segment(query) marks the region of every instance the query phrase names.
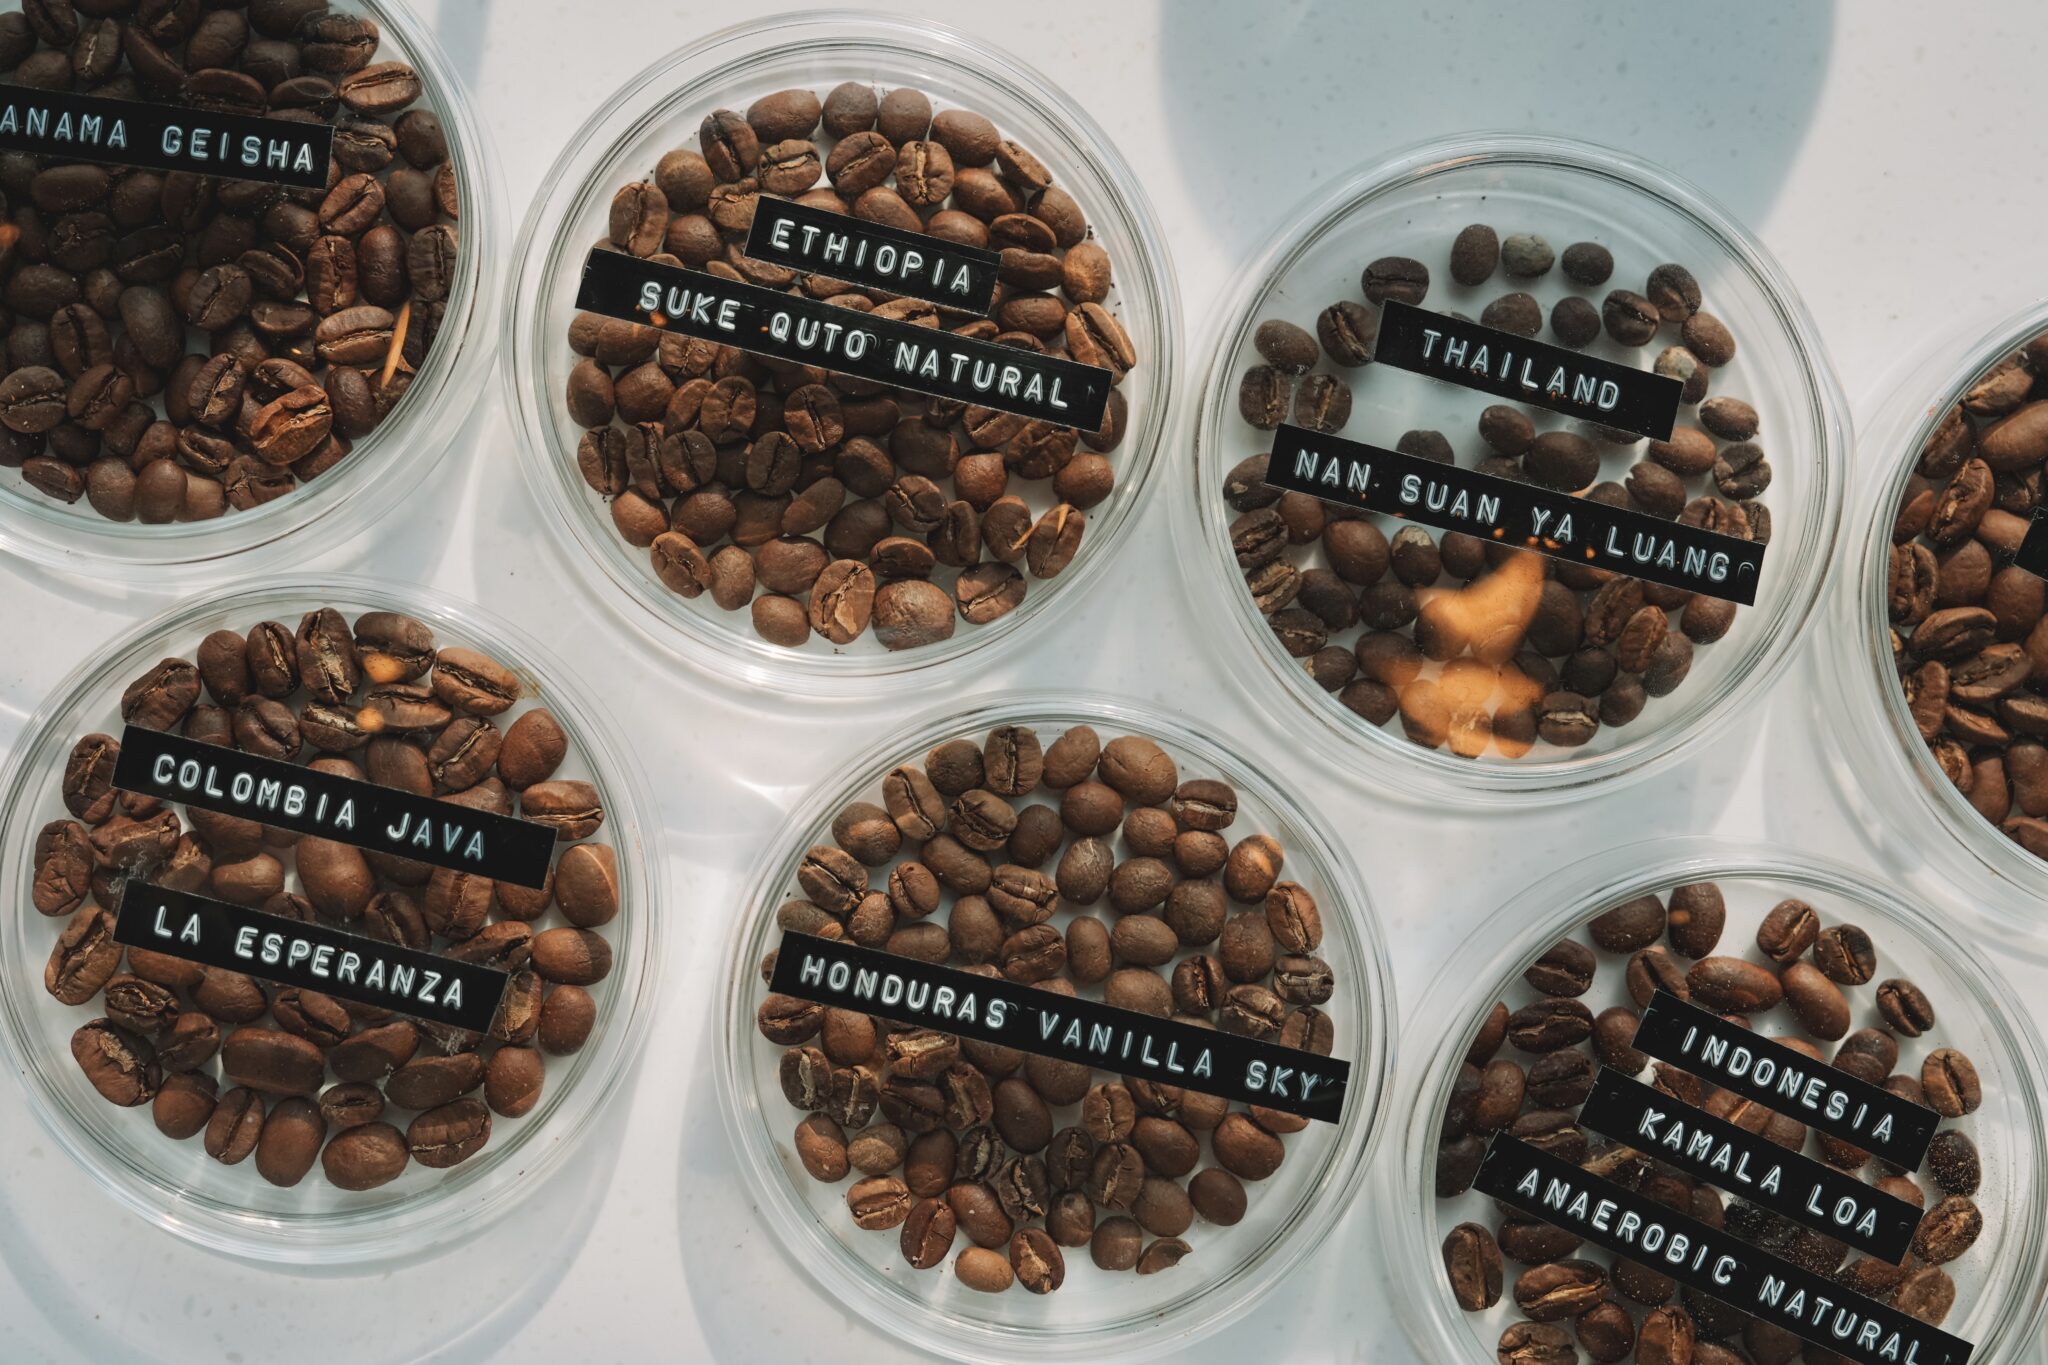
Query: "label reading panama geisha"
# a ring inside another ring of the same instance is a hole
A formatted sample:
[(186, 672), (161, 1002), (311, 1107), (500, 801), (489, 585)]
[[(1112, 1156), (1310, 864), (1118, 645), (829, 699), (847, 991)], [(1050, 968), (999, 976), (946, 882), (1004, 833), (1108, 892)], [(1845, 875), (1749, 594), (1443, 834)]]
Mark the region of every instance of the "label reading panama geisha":
[(334, 131), (326, 122), (290, 120), (15, 86), (0, 86), (0, 150), (50, 157), (62, 161), (87, 161), (169, 172), (178, 171), (315, 189), (326, 188)]

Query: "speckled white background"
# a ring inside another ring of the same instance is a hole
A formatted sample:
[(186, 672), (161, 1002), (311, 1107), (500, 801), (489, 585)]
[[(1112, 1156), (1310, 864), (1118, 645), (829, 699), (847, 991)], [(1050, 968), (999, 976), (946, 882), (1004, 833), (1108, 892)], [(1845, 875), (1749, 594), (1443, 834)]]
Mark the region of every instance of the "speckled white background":
[[(905, 0), (901, 7), (960, 22), (1060, 80), (1121, 142), (1168, 226), (1199, 365), (1213, 301), (1238, 263), (1263, 246), (1276, 211), (1352, 165), (1428, 135), (1489, 126), (1553, 131), (1615, 143), (1691, 177), (1755, 228), (1805, 292), (1851, 396), (1860, 400), (1923, 336), (1967, 314), (2012, 312), (2048, 284), (2039, 238), (2048, 138), (2038, 95), (2048, 11), (2019, 1), (1940, 13), (1909, 3), (1604, 7), (1532, 3), (1419, 7), (1354, 3), (1050, 0), (983, 6)], [(611, 657), (612, 619), (577, 607), (543, 545), (492, 390), (476, 430), (402, 516), (314, 564), (425, 580), (519, 618), (571, 659), (599, 660), (626, 700), (672, 718), (649, 748), (679, 869), (675, 945), (653, 1037), (604, 1137), (478, 1245), (367, 1274), (293, 1276), (213, 1258), (116, 1211), (27, 1115), (16, 1077), (0, 1074), (0, 1362), (404, 1363), (695, 1360), (798, 1362), (916, 1358), (830, 1301), (748, 1221), (710, 1086), (708, 1001), (735, 885), (798, 786), (865, 739), (874, 722), (708, 691), (691, 675), (632, 646)], [(1396, 979), (1413, 994), (1478, 918), (1582, 842), (1707, 829), (1863, 857), (1819, 777), (1794, 672), (1755, 721), (1755, 745), (1735, 736), (1654, 786), (1561, 811), (1476, 821), (1388, 805), (1333, 787), (1296, 755), (1279, 754), (1351, 834), (1388, 929)], [(577, 123), (646, 57), (754, 10), (672, 0), (444, 0), (427, 6), (494, 134), (516, 212)], [(1174, 567), (1165, 507), (1153, 507), (1126, 550), (1120, 576), (1137, 591), (1097, 591), (1034, 647), (1059, 680), (1151, 697), (1242, 734), (1254, 724), (1204, 647)], [(1354, 1206), (1314, 1264), (1242, 1322), (1188, 1354), (1199, 1361), (1406, 1361), (1414, 1356), (1378, 1295), (1372, 1210)], [(47, 688), (101, 640), (165, 603), (0, 565), (0, 742), (8, 742)], [(2048, 969), (2002, 954), (2019, 995), (2048, 1000)], [(976, 689), (1028, 680), (1014, 662), (975, 675)]]

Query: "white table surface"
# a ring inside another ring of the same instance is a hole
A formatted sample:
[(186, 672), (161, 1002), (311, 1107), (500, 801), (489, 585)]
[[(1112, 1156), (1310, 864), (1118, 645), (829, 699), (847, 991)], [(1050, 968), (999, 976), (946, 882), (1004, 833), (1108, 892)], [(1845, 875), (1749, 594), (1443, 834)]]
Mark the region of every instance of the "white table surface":
[[(903, 9), (960, 22), (1060, 80), (1123, 144), (1167, 225), (1189, 315), (1191, 354), (1202, 356), (1215, 296), (1288, 204), (1346, 168), (1417, 139), (1477, 127), (1540, 129), (1612, 142), (1690, 176), (1753, 227), (1803, 288), (1851, 397), (1860, 400), (1899, 357), (1964, 314), (2014, 311), (2048, 282), (2040, 240), (2048, 134), (2038, 92), (2048, 11), (2017, 1), (1948, 14), (1901, 2), (1621, 6), (1055, 0), (987, 6), (900, 0)], [(0, 1074), (0, 1362), (330, 1362), (822, 1361), (918, 1359), (828, 1299), (754, 1225), (738, 1188), (710, 1080), (710, 997), (736, 883), (802, 785), (872, 733), (872, 716), (845, 721), (709, 692), (695, 676), (632, 645), (610, 659), (613, 619), (577, 608), (565, 576), (520, 549), (544, 544), (493, 388), (474, 431), (401, 517), (321, 556), (312, 566), (420, 579), (519, 618), (570, 658), (604, 660), (623, 697), (670, 709), (678, 722), (653, 754), (681, 894), (666, 910), (677, 933), (652, 1038), (612, 1117), (621, 1129), (471, 1247), (372, 1273), (309, 1276), (219, 1260), (119, 1212), (49, 1140), (27, 1112), (17, 1077)], [(1350, 833), (1390, 935), (1395, 978), (1412, 997), (1480, 916), (1570, 855), (1571, 841), (1707, 831), (1862, 856), (1819, 773), (1793, 672), (1780, 681), (1754, 746), (1732, 743), (1648, 785), (1559, 812), (1476, 821), (1378, 803), (1332, 784), (1298, 755), (1278, 755)], [(491, 128), (516, 212), (579, 121), (648, 57), (757, 9), (665, 0), (443, 0), (426, 6)], [(1096, 592), (1035, 643), (1076, 685), (1149, 697), (1241, 733), (1251, 726), (1236, 692), (1202, 650), (1172, 559), (1166, 508), (1153, 506), (1123, 552), (1131, 592)], [(1371, 1210), (1353, 1206), (1313, 1264), (1248, 1317), (1190, 1354), (1199, 1361), (1406, 1361), (1414, 1355), (1379, 1294)], [(9, 742), (50, 685), (104, 639), (167, 604), (0, 564), (0, 742)], [(2005, 958), (2022, 996), (2048, 1000), (2048, 968)], [(1015, 660), (972, 676), (977, 690), (1029, 682)]]

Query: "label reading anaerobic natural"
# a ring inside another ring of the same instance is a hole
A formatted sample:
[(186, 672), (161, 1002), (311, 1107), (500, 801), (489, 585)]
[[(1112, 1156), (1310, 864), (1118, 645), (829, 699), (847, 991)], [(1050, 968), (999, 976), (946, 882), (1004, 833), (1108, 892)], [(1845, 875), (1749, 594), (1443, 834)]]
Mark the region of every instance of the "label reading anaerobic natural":
[(1963, 1365), (1973, 1351), (1971, 1344), (1751, 1244), (1730, 1231), (1718, 1229), (1508, 1135), (1493, 1138), (1472, 1188), (1757, 1318), (1864, 1365)]
[(1338, 506), (1361, 508), (1686, 590), (1747, 605), (1754, 603), (1765, 545), (1580, 497), (1284, 424), (1277, 428), (1264, 482), (1271, 487), (1304, 493)]
[(130, 724), (124, 730), (112, 785), (123, 790), (258, 822), (270, 826), (535, 889), (545, 886), (557, 836), (546, 825), (401, 791)]
[(996, 252), (818, 209), (792, 201), (760, 195), (744, 250), (747, 256), (809, 274), (825, 275), (858, 287), (917, 298), (950, 309), (986, 316), (992, 306), (1000, 257)]
[(327, 186), (333, 134), (329, 124), (221, 112), (74, 93), (0, 85), (0, 150), (171, 172), (175, 171), (316, 189)]
[(340, 999), (481, 1033), (489, 1031), (510, 976), (507, 972), (373, 939), (318, 923), (307, 923), (131, 879), (123, 888), (114, 939), (125, 945), (324, 994)]
[(1493, 395), (1541, 407), (1567, 416), (1661, 440), (1671, 438), (1684, 387), (1679, 380), (1389, 299), (1383, 303), (1373, 357), (1376, 362)]
[(1921, 1216), (1921, 1209), (1856, 1178), (1650, 1087), (1611, 1068), (1602, 1067), (1579, 1114), (1578, 1124), (1735, 1195), (1895, 1265), (1904, 1262)]
[(579, 309), (732, 346), (765, 356), (1088, 431), (1100, 429), (1113, 379), (1108, 369), (864, 313), (809, 298), (654, 262), (600, 248), (589, 252), (575, 304)]
[(1671, 1063), (1713, 1085), (1758, 1102), (1909, 1171), (1919, 1169), (1940, 1119), (1932, 1110), (1811, 1057), (1659, 989), (1642, 1015), (1633, 1046), (1650, 1057)]
[(782, 937), (769, 989), (826, 1006), (846, 1008), (933, 1030), (1327, 1122), (1341, 1119), (1349, 1080), (1349, 1062), (1252, 1039), (899, 956), (853, 944), (789, 931)]

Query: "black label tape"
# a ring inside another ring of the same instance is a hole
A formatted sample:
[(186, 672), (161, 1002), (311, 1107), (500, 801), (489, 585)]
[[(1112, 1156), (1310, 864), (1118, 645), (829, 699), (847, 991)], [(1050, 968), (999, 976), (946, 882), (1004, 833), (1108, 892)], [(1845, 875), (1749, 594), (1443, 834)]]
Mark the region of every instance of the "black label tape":
[(1659, 989), (1643, 1012), (1633, 1046), (1639, 1051), (1682, 1068), (1713, 1085), (1734, 1092), (1911, 1171), (1920, 1168), (1940, 1117), (1932, 1110), (1804, 1054)]
[(1349, 1081), (1349, 1062), (971, 973), (866, 948), (850, 942), (785, 931), (769, 986), (772, 991), (828, 1006), (851, 1009), (958, 1036), (1332, 1123), (1341, 1119)]
[(117, 788), (432, 865), (536, 889), (546, 885), (557, 835), (546, 825), (392, 789), (131, 724), (124, 728), (113, 784)]
[(507, 972), (353, 934), (325, 924), (303, 922), (131, 879), (123, 888), (114, 932), (117, 943), (290, 986), (479, 1033), (489, 1032), (510, 977)]
[(2030, 516), (2027, 528), (2019, 545), (2012, 556), (2011, 563), (2022, 570), (2037, 577), (2048, 578), (2048, 508), (2036, 508)]
[(1735, 1195), (1895, 1265), (1904, 1262), (1921, 1217), (1920, 1209), (1865, 1182), (1661, 1092), (1610, 1068), (1602, 1067), (1579, 1114), (1578, 1124)]
[(1101, 427), (1113, 376), (1107, 369), (856, 311), (817, 300), (597, 248), (585, 260), (576, 308), (731, 346), (760, 355), (1093, 432)]
[(1964, 1365), (1973, 1350), (1971, 1344), (1766, 1251), (1725, 1230), (1717, 1229), (1508, 1135), (1493, 1138), (1472, 1188), (1735, 1308), (1863, 1365)]
[(93, 95), (0, 85), (0, 149), (71, 161), (84, 161), (320, 189), (327, 186), (333, 135), (330, 124), (204, 110)]
[(1684, 389), (1679, 380), (1389, 299), (1383, 303), (1373, 358), (1380, 363), (1492, 395), (1544, 408), (1567, 416), (1661, 440), (1671, 438)]
[(1765, 545), (1521, 482), (1283, 424), (1276, 430), (1265, 481), (1271, 487), (1304, 493), (1338, 506), (1358, 508), (1517, 547), (1745, 605), (1754, 604)]
[(745, 247), (746, 256), (810, 274), (824, 275), (863, 288), (916, 298), (947, 308), (985, 316), (992, 307), (1000, 262), (999, 253), (815, 208), (797, 202), (760, 195)]

